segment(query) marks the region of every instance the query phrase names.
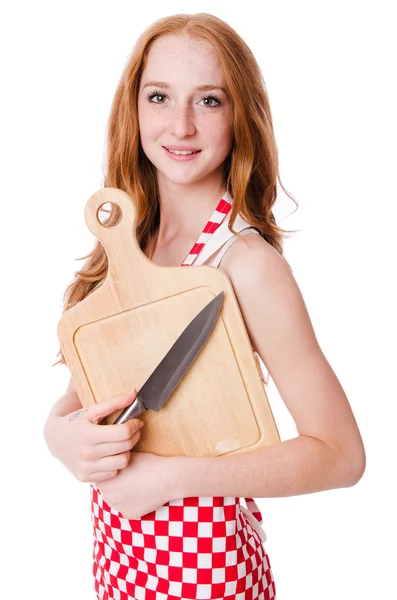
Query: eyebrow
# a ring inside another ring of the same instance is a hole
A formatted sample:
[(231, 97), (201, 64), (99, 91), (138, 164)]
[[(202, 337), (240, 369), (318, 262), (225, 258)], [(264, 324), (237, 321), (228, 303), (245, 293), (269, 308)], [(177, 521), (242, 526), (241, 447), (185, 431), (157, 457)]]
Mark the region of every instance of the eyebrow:
[[(227, 94), (227, 90), (223, 87), (216, 84), (207, 84), (199, 86), (196, 89), (200, 91), (208, 91), (216, 89), (222, 90), (225, 94)], [(155, 87), (170, 88), (171, 86), (166, 82), (157, 81), (153, 81), (151, 82), (147, 82), (143, 87), (143, 89), (147, 87)]]

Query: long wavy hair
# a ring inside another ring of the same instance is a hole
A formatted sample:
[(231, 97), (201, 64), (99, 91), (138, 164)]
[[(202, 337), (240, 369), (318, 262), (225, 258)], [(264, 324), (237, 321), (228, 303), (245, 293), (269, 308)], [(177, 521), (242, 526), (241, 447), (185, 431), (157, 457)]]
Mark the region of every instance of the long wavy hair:
[[(172, 34), (186, 34), (209, 41), (216, 48), (225, 73), (226, 83), (233, 105), (233, 119), (234, 141), (230, 152), (224, 164), (225, 187), (234, 198), (228, 227), (234, 234), (233, 225), (238, 213), (257, 230), (267, 242), (283, 256), (283, 239), (288, 232), (277, 225), (272, 209), (277, 197), (277, 179), (284, 191), (298, 207), (297, 202), (286, 190), (279, 179), (278, 155), (267, 91), (259, 66), (251, 51), (244, 41), (227, 23), (209, 13), (169, 15), (153, 23), (139, 38), (128, 60), (114, 96), (108, 123), (107, 147), (104, 177), (104, 186), (121, 189), (133, 197), (136, 204), (137, 215), (136, 230), (138, 242), (143, 252), (147, 251), (151, 240), (159, 225), (160, 201), (155, 168), (144, 153), (140, 141), (138, 114), (138, 94), (142, 75), (150, 48), (160, 36)], [(107, 254), (98, 240), (92, 252), (81, 259), (86, 261), (66, 290), (64, 296), (64, 311), (76, 304), (94, 290), (106, 277), (108, 266)], [(106, 223), (111, 226), (118, 221), (117, 207), (112, 207)]]

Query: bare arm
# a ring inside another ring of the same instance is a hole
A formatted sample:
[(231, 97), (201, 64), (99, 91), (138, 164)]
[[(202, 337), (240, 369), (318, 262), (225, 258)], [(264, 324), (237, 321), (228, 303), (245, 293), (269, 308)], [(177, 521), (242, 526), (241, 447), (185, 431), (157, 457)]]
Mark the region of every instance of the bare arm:
[(49, 418), (53, 416), (63, 417), (69, 414), (82, 409), (82, 405), (80, 400), (76, 392), (71, 379), (70, 380), (64, 395), (56, 401), (51, 410), (49, 414)]
[(273, 248), (258, 236), (248, 236), (235, 243), (226, 255), (222, 266), (232, 281), (252, 343), (266, 365), (280, 394), (296, 424), (298, 436), (262, 450), (240, 455), (211, 458), (175, 458), (173, 464), (176, 474), (177, 497), (196, 496), (246, 496), (269, 497), (295, 495), (354, 485), (361, 477), (365, 468), (365, 453), (361, 437), (347, 398), (341, 385), (319, 346), (301, 294), (294, 278), (285, 262)]

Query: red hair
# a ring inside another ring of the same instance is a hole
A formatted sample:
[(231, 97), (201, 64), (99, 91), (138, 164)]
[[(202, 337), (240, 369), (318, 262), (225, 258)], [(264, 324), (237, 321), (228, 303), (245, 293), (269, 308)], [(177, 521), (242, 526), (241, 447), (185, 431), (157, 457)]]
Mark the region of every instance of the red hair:
[[(115, 93), (108, 124), (107, 157), (104, 186), (121, 189), (135, 199), (137, 211), (137, 238), (144, 253), (159, 224), (159, 198), (155, 168), (146, 157), (140, 143), (137, 102), (141, 78), (151, 46), (159, 36), (181, 34), (203, 39), (213, 44), (217, 51), (225, 73), (226, 83), (233, 105), (234, 143), (224, 165), (225, 186), (234, 199), (229, 224), (231, 232), (237, 213), (258, 230), (264, 239), (283, 256), (282, 241), (286, 231), (277, 226), (272, 209), (277, 197), (277, 179), (286, 194), (297, 204), (295, 200), (284, 188), (279, 178), (278, 157), (268, 96), (260, 69), (251, 51), (243, 40), (227, 23), (210, 14), (201, 13), (192, 15), (180, 14), (163, 18), (152, 24), (139, 38), (130, 56)], [(96, 242), (94, 249), (87, 257), (82, 269), (75, 274), (75, 279), (67, 288), (64, 298), (64, 311), (84, 298), (107, 276), (107, 256), (101, 244)], [(116, 223), (118, 216), (114, 210), (110, 213), (108, 224)]]

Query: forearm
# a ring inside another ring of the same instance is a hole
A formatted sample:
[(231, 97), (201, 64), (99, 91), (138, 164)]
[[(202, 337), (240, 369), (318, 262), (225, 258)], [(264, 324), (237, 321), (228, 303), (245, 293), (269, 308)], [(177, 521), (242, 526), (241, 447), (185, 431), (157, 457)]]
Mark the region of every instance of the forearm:
[(49, 449), (53, 456), (57, 454), (57, 445), (58, 438), (57, 425), (60, 420), (67, 415), (80, 409), (82, 406), (78, 396), (75, 392), (69, 392), (57, 400), (51, 409), (51, 410), (44, 425), (43, 432), (44, 438)]
[(343, 454), (334, 450), (320, 440), (307, 436), (300, 436), (251, 453), (218, 457), (174, 457), (174, 467), (177, 474), (175, 486), (178, 497), (213, 496), (258, 497), (281, 497), (304, 494), (353, 485), (360, 477), (359, 466), (354, 464)]
[(73, 412), (82, 408), (81, 402), (76, 392), (72, 391), (73, 392), (68, 392), (58, 399), (52, 407), (48, 417), (62, 417)]

